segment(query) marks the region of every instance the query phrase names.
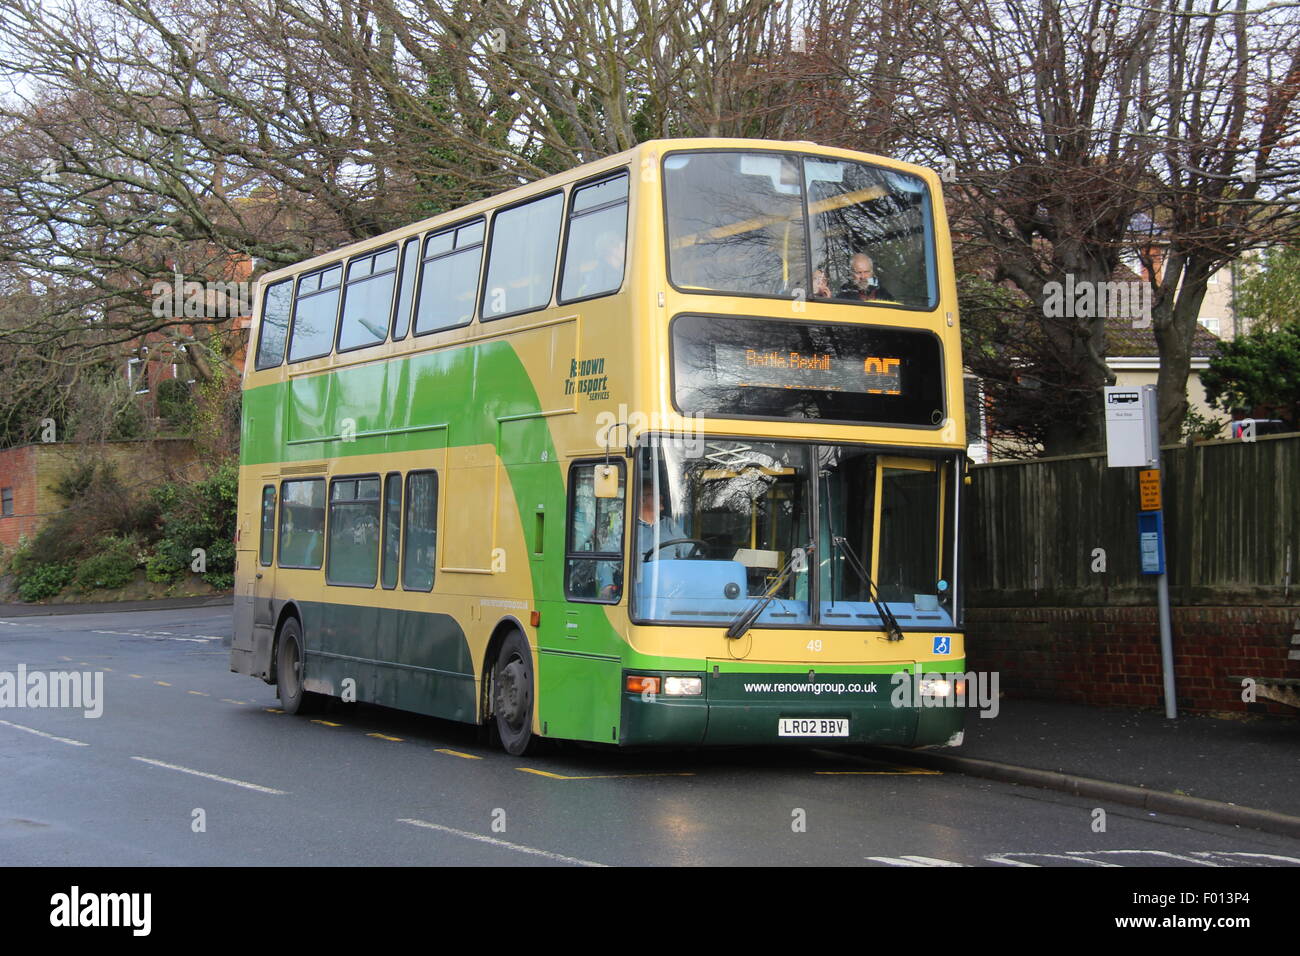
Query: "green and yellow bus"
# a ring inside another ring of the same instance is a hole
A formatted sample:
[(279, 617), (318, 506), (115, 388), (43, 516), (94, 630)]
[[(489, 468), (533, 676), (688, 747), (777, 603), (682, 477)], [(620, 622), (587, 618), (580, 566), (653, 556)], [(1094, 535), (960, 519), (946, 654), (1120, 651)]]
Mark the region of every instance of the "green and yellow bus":
[(513, 754), (542, 737), (630, 745), (958, 743), (963, 723), (955, 683), (930, 677), (965, 671), (958, 550), (965, 425), (951, 246), (937, 176), (921, 167), (804, 142), (682, 138), (654, 142), (269, 274), (260, 281), (244, 379), (233, 670), (277, 685), (286, 712), (326, 694), (485, 726)]

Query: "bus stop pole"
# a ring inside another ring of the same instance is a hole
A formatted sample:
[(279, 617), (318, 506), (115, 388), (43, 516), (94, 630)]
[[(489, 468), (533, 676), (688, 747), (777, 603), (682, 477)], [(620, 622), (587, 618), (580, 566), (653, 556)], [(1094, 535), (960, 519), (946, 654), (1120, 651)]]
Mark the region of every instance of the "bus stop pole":
[(1178, 718), (1175, 690), (1167, 571), (1158, 576), (1157, 583), (1159, 620), (1165, 705), (1165, 714), (1168, 719)]
[(1174, 666), (1163, 514), (1163, 477), (1160, 448), (1157, 391), (1154, 385), (1137, 386), (1103, 386), (1103, 402), (1106, 431), (1107, 465), (1113, 468), (1139, 467), (1139, 497), (1138, 528), (1141, 576), (1156, 576), (1165, 712), (1167, 719), (1177, 719)]
[[(1161, 565), (1157, 581), (1157, 596), (1165, 707), (1166, 719), (1177, 719), (1177, 712), (1171, 623), (1169, 601), (1167, 554), (1164, 544), (1163, 516), (1161, 515), (1160, 537)], [(1155, 386), (1144, 386), (1144, 397), (1148, 413), (1146, 417), (1149, 431), (1151, 466), (1156, 469), (1160, 486), (1160, 507), (1163, 512), (1163, 472), (1160, 445), (1157, 396)]]

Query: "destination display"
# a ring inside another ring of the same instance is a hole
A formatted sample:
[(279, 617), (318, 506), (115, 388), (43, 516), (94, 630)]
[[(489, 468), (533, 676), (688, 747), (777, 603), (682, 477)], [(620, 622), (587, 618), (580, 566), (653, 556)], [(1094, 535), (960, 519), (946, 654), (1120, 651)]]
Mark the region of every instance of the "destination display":
[(676, 318), (672, 327), (675, 396), (681, 412), (716, 417), (800, 418), (937, 428), (945, 419), (940, 339), (931, 332), (854, 324), (814, 323), (688, 315)]
[(807, 388), (866, 392), (872, 394), (901, 395), (901, 358), (897, 356), (841, 356), (826, 352), (807, 353), (719, 345), (715, 352), (720, 385), (725, 379), (732, 379), (741, 387)]

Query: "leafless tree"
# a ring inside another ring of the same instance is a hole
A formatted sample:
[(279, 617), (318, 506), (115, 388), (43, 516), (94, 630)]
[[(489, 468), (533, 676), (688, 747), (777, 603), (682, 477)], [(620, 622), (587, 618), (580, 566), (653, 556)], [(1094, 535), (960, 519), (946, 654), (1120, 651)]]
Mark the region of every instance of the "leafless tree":
[(1105, 314), (1051, 316), (1046, 301), (1069, 274), (1077, 288), (1109, 282), (1126, 254), (1139, 261), (1150, 286), (1150, 317), (1161, 360), (1158, 387), (1162, 440), (1176, 442), (1185, 413), (1192, 338), (1208, 278), (1247, 249), (1295, 236), (1300, 180), (1296, 97), (1300, 90), (1300, 18), (1294, 4), (1250, 11), (1245, 1), (1183, 0), (1134, 5), (1104, 0), (930, 0), (931, 16), (916, 27), (922, 53), (908, 63), (910, 80), (892, 106), (900, 141), (911, 145), (916, 157), (945, 171), (961, 258), (987, 264), (994, 280), (1011, 283), (1030, 300), (1057, 361), (1043, 387), (1075, 391), (1089, 400), (1092, 414), (1045, 423), (1044, 444), (1049, 452), (1092, 450), (1100, 445), (1099, 387), (1115, 380), (1106, 362)]
[(197, 378), (210, 379), (229, 356), (226, 310), (209, 316), (158, 314), (148, 290), (178, 273), (197, 279), (228, 279), (232, 260), (250, 256), (260, 268), (273, 268), (622, 149), (647, 138), (698, 133), (768, 135), (787, 120), (778, 107), (780, 73), (760, 69), (789, 44), (779, 0), (686, 0), (663, 7), (648, 0), (537, 0), (516, 5), (486, 0), (77, 0), (52, 8), (33, 0), (0, 0), (0, 70), (21, 80), (0, 99), (0, 262), (20, 286), (41, 288), (0, 324), (0, 337), (13, 355), (58, 355), (64, 363), (92, 361), (150, 337), (195, 344), (187, 360)]

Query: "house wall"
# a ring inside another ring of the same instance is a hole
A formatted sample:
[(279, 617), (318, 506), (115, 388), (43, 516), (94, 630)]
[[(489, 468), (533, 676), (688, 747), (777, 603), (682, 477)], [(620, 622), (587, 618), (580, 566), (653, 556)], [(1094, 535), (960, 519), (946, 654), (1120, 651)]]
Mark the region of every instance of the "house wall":
[(8, 517), (0, 517), (0, 545), (7, 553), (17, 546), (20, 537), (34, 534), (37, 522), (37, 484), (35, 477), (36, 446), (26, 445), (0, 451), (0, 489), (9, 488), (13, 490), (14, 503), (13, 514)]
[[(1207, 281), (1206, 292), (1198, 316), (1198, 321), (1222, 339), (1229, 340), (1234, 337), (1233, 312), (1233, 281), (1232, 266), (1227, 266), (1216, 273)], [(1247, 329), (1241, 328), (1239, 332), (1244, 333)]]
[(74, 467), (89, 461), (106, 461), (113, 464), (122, 483), (127, 489), (141, 493), (171, 478), (196, 478), (198, 462), (193, 442), (188, 439), (154, 439), (150, 440), (95, 443), (36, 443), (0, 451), (0, 487), (14, 487), (15, 516), (0, 519), (0, 544), (9, 552), (18, 546), (20, 537), (33, 537), (48, 516), (65, 508), (66, 504), (51, 488)]

